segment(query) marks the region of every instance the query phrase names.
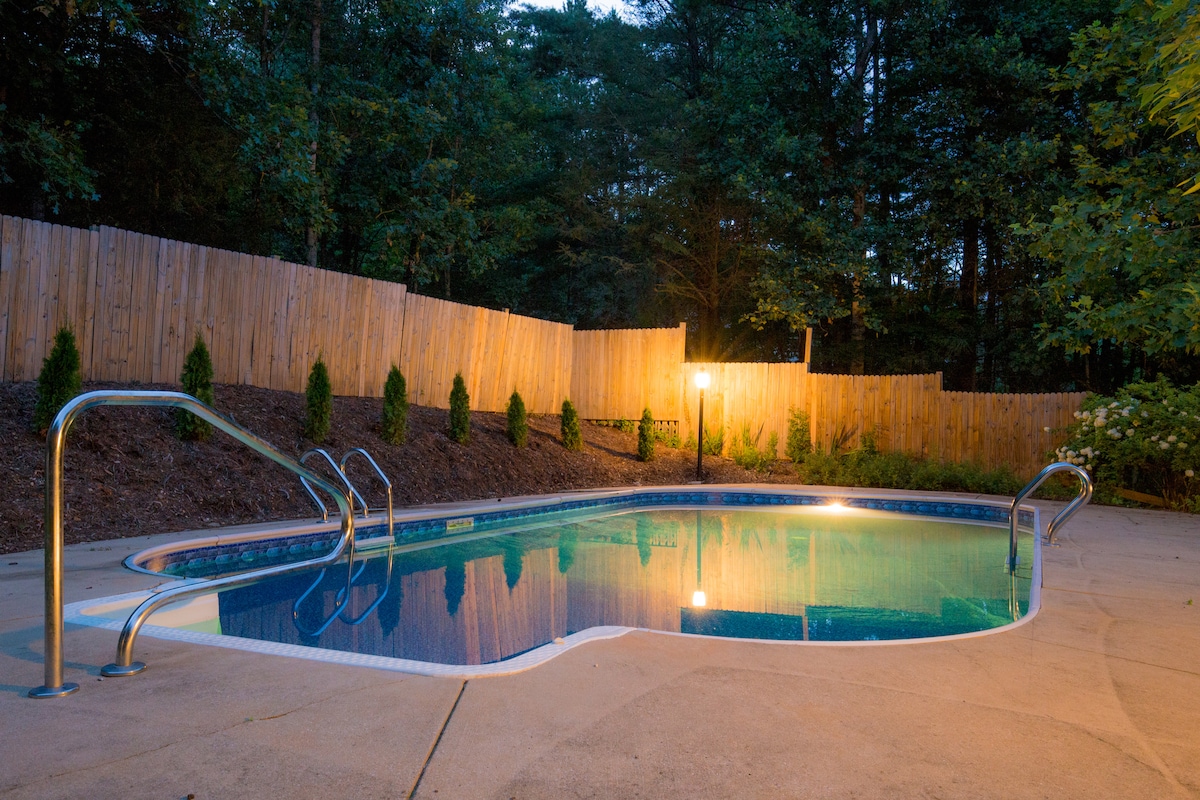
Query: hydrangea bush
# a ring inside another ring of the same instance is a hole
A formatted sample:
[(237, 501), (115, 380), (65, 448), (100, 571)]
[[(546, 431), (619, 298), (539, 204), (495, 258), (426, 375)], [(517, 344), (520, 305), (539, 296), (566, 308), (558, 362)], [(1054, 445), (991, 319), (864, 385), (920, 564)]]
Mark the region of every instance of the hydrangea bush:
[(1074, 415), (1077, 421), (1068, 430), (1072, 437), (1056, 451), (1057, 460), (1083, 466), (1098, 483), (1162, 496), (1172, 506), (1196, 509), (1200, 500), (1200, 484), (1195, 477), (1200, 465), (1200, 385), (1178, 389), (1164, 379), (1153, 382), (1129, 384), (1113, 396), (1091, 395)]

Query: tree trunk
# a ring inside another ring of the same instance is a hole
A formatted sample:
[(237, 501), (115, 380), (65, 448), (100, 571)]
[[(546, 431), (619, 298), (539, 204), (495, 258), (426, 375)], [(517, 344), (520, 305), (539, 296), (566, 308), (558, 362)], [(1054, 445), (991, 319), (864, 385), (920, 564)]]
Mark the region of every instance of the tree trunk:
[[(320, 63), (320, 44), (322, 9), (322, 0), (313, 0), (312, 8), (311, 29), (310, 85), (311, 95), (308, 115), (312, 139), (309, 146), (310, 171), (315, 187), (320, 187), (317, 178), (318, 136), (320, 121), (318, 107)], [(307, 258), (308, 266), (316, 268), (318, 261), (319, 242), (316, 215), (318, 211), (319, 202), (314, 202), (310, 208), (310, 219), (306, 230)], [(320, 188), (313, 189), (319, 196)]]

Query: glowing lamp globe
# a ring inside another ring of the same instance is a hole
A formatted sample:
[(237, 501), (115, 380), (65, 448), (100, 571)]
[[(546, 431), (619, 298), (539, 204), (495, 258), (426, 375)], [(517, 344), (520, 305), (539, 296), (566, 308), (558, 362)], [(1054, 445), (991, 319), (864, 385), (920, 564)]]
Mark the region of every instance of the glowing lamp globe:
[(695, 385), (701, 390), (707, 389), (709, 387), (711, 380), (711, 376), (706, 372), (702, 371), (695, 374), (694, 379)]
[(698, 590), (693, 593), (692, 605), (696, 607), (705, 607), (707, 603), (705, 591)]

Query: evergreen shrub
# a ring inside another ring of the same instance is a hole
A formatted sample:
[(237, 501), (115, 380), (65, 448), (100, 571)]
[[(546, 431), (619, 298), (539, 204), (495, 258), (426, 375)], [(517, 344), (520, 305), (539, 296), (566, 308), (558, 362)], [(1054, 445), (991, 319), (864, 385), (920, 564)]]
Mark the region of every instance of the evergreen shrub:
[(569, 399), (563, 401), (561, 420), (561, 434), (564, 447), (571, 451), (582, 451), (583, 445), (581, 426), (577, 411)]
[(811, 427), (808, 413), (791, 407), (789, 413), (787, 434), (785, 444), (785, 454), (788, 459), (797, 465), (803, 462), (807, 455), (812, 452)]
[(320, 355), (311, 369), (306, 388), (306, 419), (304, 425), (304, 435), (316, 444), (322, 443), (329, 434), (332, 414), (332, 388), (327, 369)]
[[(214, 370), (210, 355), (202, 336), (197, 332), (193, 346), (185, 358), (180, 379), (183, 392), (192, 396), (210, 407), (214, 404), (213, 376)], [(205, 441), (213, 434), (211, 424), (185, 409), (176, 409), (176, 433), (181, 440)]]
[(655, 442), (654, 421), (650, 409), (646, 408), (643, 412), (638, 428), (638, 436), (637, 457), (639, 461), (645, 462), (653, 459)]
[(45, 434), (61, 407), (80, 393), (82, 388), (80, 355), (77, 348), (73, 332), (64, 326), (56, 333), (52, 349), (45, 359), (37, 383), (37, 398), (33, 419), (33, 427), (39, 435)]
[(382, 439), (391, 444), (400, 445), (406, 441), (409, 406), (405, 378), (397, 366), (392, 365), (385, 382), (381, 424)]
[(510, 398), (507, 408), (507, 425), (506, 432), (509, 439), (516, 447), (521, 448), (526, 446), (528, 438), (528, 429), (527, 414), (524, 402), (519, 393), (515, 389)]
[(450, 421), (450, 438), (457, 443), (466, 445), (470, 437), (470, 419), (469, 396), (461, 373), (456, 373), (449, 399), (450, 407), (449, 413)]

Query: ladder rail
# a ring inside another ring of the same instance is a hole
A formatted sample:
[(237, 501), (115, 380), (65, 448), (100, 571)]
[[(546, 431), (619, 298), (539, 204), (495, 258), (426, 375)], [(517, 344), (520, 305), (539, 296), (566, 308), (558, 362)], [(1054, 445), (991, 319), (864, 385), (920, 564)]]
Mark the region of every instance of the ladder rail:
[[(309, 459), (315, 456), (320, 456), (328, 463), (345, 485), (348, 495), (351, 499), (351, 509), (353, 512), (353, 501), (356, 497), (364, 512), (363, 516), (367, 517), (367, 505), (363, 497), (349, 479), (345, 472), (324, 448), (311, 448), (301, 455), (298, 462), (304, 466)], [(314, 491), (305, 477), (300, 475), (301, 484), (322, 513), (322, 521), (328, 521), (328, 511), (325, 504)]]
[(75, 419), (86, 410), (102, 406), (174, 407), (191, 413), (276, 463), (303, 477), (333, 497), (338, 506), (340, 518), (340, 535), (334, 548), (323, 556), (294, 564), (278, 565), (240, 574), (166, 589), (153, 595), (138, 606), (123, 626), (118, 642), (116, 661), (102, 669), (102, 674), (116, 676), (136, 674), (146, 666), (132, 661), (132, 650), (138, 633), (150, 614), (167, 603), (232, 585), (246, 585), (281, 574), (335, 563), (348, 553), (348, 576), (352, 575), (354, 560), (354, 522), (351, 500), (339, 487), (284, 454), (272, 445), (193, 397), (181, 392), (101, 390), (79, 395), (64, 405), (55, 417), (47, 433), (44, 538), (45, 567), (44, 616), (44, 685), (30, 691), (28, 696), (38, 698), (63, 697), (78, 690), (78, 685), (63, 681), (64, 604), (63, 599), (63, 465), (67, 433)]
[(1009, 571), (1015, 573), (1018, 561), (1017, 554), (1018, 507), (1023, 499), (1034, 491), (1054, 473), (1064, 471), (1072, 472), (1081, 482), (1079, 494), (1051, 520), (1047, 527), (1047, 541), (1053, 543), (1055, 533), (1078, 511), (1091, 500), (1094, 486), (1090, 476), (1085, 470), (1076, 465), (1065, 462), (1056, 462), (1046, 466), (1016, 495), (1010, 507), (1010, 542), (1008, 564)]
[[(358, 455), (365, 459), (373, 469), (385, 487), (387, 500), (387, 520), (389, 536), (394, 538), (394, 516), (392, 483), (377, 463), (366, 449), (360, 447), (348, 450), (343, 456), (338, 466), (341, 473), (346, 477), (346, 464), (353, 456)], [(369, 515), (369, 510), (361, 495), (357, 495), (363, 507), (364, 518)]]

